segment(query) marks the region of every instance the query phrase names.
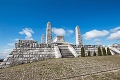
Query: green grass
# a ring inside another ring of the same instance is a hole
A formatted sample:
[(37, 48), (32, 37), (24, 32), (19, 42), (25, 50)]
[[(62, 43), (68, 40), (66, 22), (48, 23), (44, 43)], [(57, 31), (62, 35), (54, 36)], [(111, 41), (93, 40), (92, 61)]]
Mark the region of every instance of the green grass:
[(24, 64), (16, 66), (3, 69), (0, 69), (0, 80), (57, 80), (55, 79), (62, 80), (120, 80), (120, 56), (118, 55), (114, 55), (116, 56), (104, 56), (88, 57), (70, 58), (54, 59), (50, 59), (43, 61), (36, 62), (32, 63)]

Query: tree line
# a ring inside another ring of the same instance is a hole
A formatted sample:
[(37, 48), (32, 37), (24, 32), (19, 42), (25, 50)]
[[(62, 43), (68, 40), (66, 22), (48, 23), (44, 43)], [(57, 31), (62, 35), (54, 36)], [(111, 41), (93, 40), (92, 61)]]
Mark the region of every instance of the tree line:
[[(93, 56), (104, 56), (111, 55), (110, 49), (107, 47), (107, 51), (106, 51), (105, 47), (100, 48), (99, 46), (98, 49), (98, 55), (94, 50)], [(81, 57), (85, 57), (86, 56), (84, 47), (82, 47), (81, 50)], [(89, 50), (87, 56), (92, 56), (90, 51)]]

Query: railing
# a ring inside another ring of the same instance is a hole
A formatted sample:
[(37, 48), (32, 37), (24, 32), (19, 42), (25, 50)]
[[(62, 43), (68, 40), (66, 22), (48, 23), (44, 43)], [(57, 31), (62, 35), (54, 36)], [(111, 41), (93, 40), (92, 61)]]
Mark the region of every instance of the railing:
[(68, 48), (75, 57), (78, 57), (80, 55), (78, 54), (77, 54), (74, 48), (70, 45), (68, 45)]
[(54, 46), (55, 54), (56, 59), (57, 58), (61, 58), (62, 56), (59, 50), (58, 46)]
[(109, 47), (110, 50), (115, 52), (119, 54), (120, 54), (120, 51), (118, 49), (111, 47)]

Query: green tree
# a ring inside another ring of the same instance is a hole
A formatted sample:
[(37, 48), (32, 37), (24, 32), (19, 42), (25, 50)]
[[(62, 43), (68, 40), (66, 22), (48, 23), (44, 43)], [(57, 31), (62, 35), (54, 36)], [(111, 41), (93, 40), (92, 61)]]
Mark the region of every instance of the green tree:
[(96, 56), (97, 55), (95, 51), (94, 50), (93, 56)]
[(98, 49), (98, 56), (102, 56), (101, 48), (99, 46)]
[(107, 55), (111, 55), (110, 49), (107, 47)]
[(83, 46), (81, 49), (81, 57), (85, 57), (85, 51)]
[(106, 50), (104, 46), (102, 49), (102, 51), (104, 56), (108, 55), (106, 54)]
[(91, 54), (89, 50), (88, 52), (88, 56), (91, 56)]

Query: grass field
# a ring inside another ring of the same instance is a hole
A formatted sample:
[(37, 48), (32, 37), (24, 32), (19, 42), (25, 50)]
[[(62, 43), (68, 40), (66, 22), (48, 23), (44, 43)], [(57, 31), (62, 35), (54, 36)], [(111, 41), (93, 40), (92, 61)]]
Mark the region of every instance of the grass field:
[(50, 59), (43, 61), (36, 62), (32, 63), (24, 64), (16, 66), (3, 69), (0, 69), (0, 80), (120, 80), (120, 55), (117, 55), (113, 56), (106, 56), (88, 57), (70, 58), (52, 59)]

